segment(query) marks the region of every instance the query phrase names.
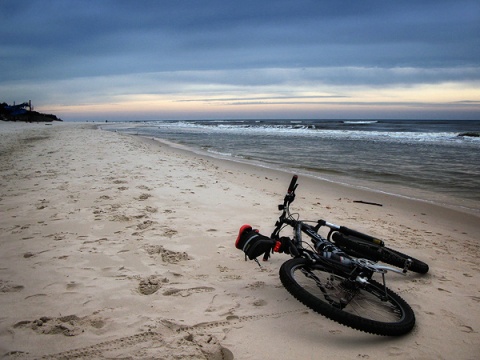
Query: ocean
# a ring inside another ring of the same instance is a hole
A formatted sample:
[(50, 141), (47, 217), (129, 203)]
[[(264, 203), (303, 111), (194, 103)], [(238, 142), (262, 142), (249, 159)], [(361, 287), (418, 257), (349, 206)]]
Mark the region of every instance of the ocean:
[(362, 120), (196, 120), (192, 121), (136, 121), (111, 124), (105, 129), (158, 138), (187, 147), (194, 151), (208, 153), (212, 156), (227, 158), (234, 161), (249, 162), (257, 165), (315, 177), (320, 179), (421, 200), (480, 213), (480, 137), (464, 136), (460, 134), (480, 132), (480, 121), (388, 120), (368, 121)]

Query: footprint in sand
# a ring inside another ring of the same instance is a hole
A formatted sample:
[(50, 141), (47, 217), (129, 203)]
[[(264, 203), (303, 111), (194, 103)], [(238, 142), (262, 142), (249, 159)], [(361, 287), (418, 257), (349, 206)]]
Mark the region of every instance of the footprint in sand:
[(442, 314), (443, 318), (455, 325), (461, 332), (470, 333), (476, 333), (478, 332), (474, 330), (474, 328), (464, 323), (463, 322), (456, 314), (446, 310), (442, 310)]
[(80, 287), (78, 286), (82, 286), (81, 285), (72, 281), (73, 282), (71, 282), (66, 285), (66, 289), (69, 290), (70, 290)]
[(146, 250), (149, 255), (161, 255), (162, 261), (169, 263), (177, 263), (181, 261), (188, 260), (189, 260), (189, 255), (185, 252), (177, 252), (165, 249), (163, 246), (159, 245), (150, 245), (145, 247)]
[(254, 306), (259, 307), (267, 305), (267, 301), (266, 301), (262, 299), (257, 299), (259, 300), (256, 300), (252, 303)]
[(49, 203), (49, 201), (45, 199), (40, 199), (42, 200), (39, 200), (36, 206), (37, 210), (41, 210), (46, 208)]
[(14, 292), (18, 292), (24, 289), (24, 286), (20, 285), (12, 284), (8, 281), (0, 280), (0, 293)]
[(162, 285), (167, 283), (170, 281), (166, 278), (161, 278), (155, 275), (153, 275), (146, 278), (142, 279), (141, 278), (138, 289), (141, 294), (146, 295), (150, 295), (154, 293), (160, 289)]
[(476, 333), (476, 332), (471, 326), (465, 325), (460, 325), (460, 331), (467, 333)]
[(222, 272), (228, 272), (230, 269), (229, 268), (225, 266), (217, 265), (217, 268), (220, 272), (224, 273)]
[(390, 347), (387, 353), (390, 356), (401, 356), (405, 354), (405, 350), (399, 347), (393, 346), (391, 347)]
[(251, 289), (257, 289), (265, 287), (265, 282), (261, 281), (257, 281), (253, 283), (247, 285), (246, 288)]
[(137, 198), (135, 199), (141, 201), (142, 201), (146, 200), (151, 197), (152, 197), (152, 195), (147, 193), (143, 193)]
[(99, 329), (105, 326), (104, 320), (100, 318), (88, 316), (81, 318), (76, 315), (70, 315), (56, 318), (44, 316), (34, 320), (21, 321), (12, 326), (17, 329), (25, 328), (31, 329), (40, 334), (46, 334), (50, 335), (61, 334), (65, 336), (75, 336), (80, 334), (90, 327), (97, 329)]
[(178, 233), (178, 231), (170, 228), (166, 228), (163, 232), (163, 236), (169, 237), (170, 238)]
[(450, 293), (452, 292), (445, 289), (439, 287), (438, 289), (437, 287), (438, 290), (444, 292)]
[(110, 221), (125, 222), (127, 222), (131, 220), (130, 217), (127, 216), (123, 214), (115, 214), (117, 215), (113, 215), (110, 219)]
[(66, 233), (62, 233), (64, 232), (60, 233), (56, 233), (48, 235), (45, 237), (53, 238), (53, 240), (58, 241), (64, 240), (66, 237)]
[(146, 220), (141, 223), (137, 225), (137, 229), (140, 230), (144, 230), (150, 227), (157, 222), (149, 220)]

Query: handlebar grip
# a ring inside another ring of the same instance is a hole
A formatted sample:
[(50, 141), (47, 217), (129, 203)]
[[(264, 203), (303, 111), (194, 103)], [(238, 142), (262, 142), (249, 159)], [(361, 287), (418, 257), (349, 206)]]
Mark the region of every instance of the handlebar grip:
[(287, 193), (289, 194), (293, 192), (295, 189), (295, 187), (298, 177), (297, 175), (293, 175), (292, 179), (288, 188), (288, 189)]

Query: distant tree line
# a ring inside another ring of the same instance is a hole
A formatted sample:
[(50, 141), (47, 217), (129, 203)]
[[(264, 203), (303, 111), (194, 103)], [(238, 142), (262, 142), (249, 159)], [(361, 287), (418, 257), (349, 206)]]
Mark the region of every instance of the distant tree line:
[(14, 121), (37, 122), (42, 122), (63, 121), (54, 114), (46, 114), (37, 112), (32, 110), (31, 102), (26, 102), (21, 104), (15, 105), (10, 105), (3, 101), (0, 105), (0, 120), (7, 121)]

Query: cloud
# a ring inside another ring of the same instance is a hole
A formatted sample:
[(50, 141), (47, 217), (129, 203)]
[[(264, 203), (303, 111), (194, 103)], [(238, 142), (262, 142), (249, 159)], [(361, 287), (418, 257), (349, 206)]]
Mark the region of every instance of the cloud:
[[(477, 43), (480, 32), (480, 3), (476, 1), (403, 1), (399, 2), (346, 0), (341, 2), (310, 0), (263, 2), (248, 0), (237, 2), (214, 0), (167, 0), (163, 1), (95, 0), (3, 0), (0, 4), (0, 91), (5, 100), (19, 100), (28, 96), (40, 104), (98, 104), (104, 102), (124, 101), (128, 97), (155, 95), (178, 103), (180, 99), (251, 98), (286, 96), (299, 99), (305, 96), (350, 96), (353, 88), (384, 89), (425, 85), (438, 86), (448, 83), (465, 84), (466, 88), (477, 86), (480, 79), (480, 48)], [(468, 101), (477, 101), (480, 95), (474, 95)]]

